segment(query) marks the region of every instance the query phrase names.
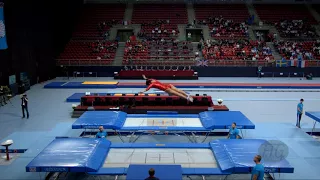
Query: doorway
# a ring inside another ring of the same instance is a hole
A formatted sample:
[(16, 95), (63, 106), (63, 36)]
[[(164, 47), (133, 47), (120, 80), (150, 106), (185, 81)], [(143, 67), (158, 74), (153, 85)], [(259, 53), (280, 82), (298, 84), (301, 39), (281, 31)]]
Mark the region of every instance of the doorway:
[(133, 35), (133, 31), (132, 29), (130, 30), (127, 29), (123, 30), (118, 30), (117, 35), (120, 39), (120, 42), (126, 42), (130, 37), (131, 36)]

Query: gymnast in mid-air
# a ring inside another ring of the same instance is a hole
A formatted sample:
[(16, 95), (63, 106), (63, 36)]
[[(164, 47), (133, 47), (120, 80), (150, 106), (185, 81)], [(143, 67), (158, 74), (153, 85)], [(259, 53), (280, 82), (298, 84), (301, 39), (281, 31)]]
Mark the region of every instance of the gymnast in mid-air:
[(149, 86), (145, 89), (146, 90), (139, 93), (143, 93), (146, 92), (152, 88), (155, 88), (163, 91), (169, 94), (170, 95), (174, 95), (182, 98), (187, 100), (191, 102), (193, 102), (193, 100), (192, 96), (191, 96), (185, 92), (177, 88), (171, 84), (165, 84), (158, 81), (154, 79), (149, 79), (144, 75), (142, 75), (143, 79), (147, 80), (146, 81), (146, 85)]

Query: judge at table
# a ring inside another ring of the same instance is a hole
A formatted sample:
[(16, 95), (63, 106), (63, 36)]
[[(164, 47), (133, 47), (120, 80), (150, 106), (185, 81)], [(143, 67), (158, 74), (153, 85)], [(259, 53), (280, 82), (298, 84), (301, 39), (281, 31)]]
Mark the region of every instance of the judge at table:
[(96, 135), (96, 138), (106, 138), (107, 136), (107, 132), (105, 132), (103, 126), (101, 126), (99, 127), (99, 131)]

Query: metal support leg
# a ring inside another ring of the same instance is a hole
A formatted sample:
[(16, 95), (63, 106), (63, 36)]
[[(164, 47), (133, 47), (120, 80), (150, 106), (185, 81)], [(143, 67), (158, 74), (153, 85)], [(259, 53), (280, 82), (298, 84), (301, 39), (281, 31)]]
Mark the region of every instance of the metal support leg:
[(132, 140), (135, 133), (136, 132), (132, 132), (132, 134), (131, 134), (129, 139), (129, 143), (130, 143), (134, 140)]
[(190, 137), (184, 132), (182, 133), (188, 138), (191, 143), (195, 143), (194, 142), (191, 137)]
[(203, 139), (202, 143), (204, 143), (209, 135), (210, 135), (211, 132), (207, 132), (204, 139)]
[(134, 143), (140, 138), (143, 133), (142, 131), (133, 141), (132, 143)]
[(120, 131), (118, 133), (115, 129), (115, 132), (123, 143), (125, 142), (123, 139), (121, 134)]
[(195, 134), (192, 132), (191, 133), (194, 140), (194, 143), (197, 143), (197, 139)]
[(241, 130), (240, 128), (241, 138), (244, 139), (242, 128)]
[(313, 128), (312, 129), (311, 136), (312, 136), (315, 129), (315, 128), (317, 121), (314, 121)]

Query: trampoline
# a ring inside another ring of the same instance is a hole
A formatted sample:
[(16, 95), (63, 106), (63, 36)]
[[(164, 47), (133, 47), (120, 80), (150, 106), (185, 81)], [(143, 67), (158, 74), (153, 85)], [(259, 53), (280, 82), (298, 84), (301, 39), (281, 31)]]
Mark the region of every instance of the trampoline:
[(309, 117), (314, 120), (313, 126), (312, 130), (311, 135), (313, 135), (313, 133), (316, 127), (316, 123), (319, 122), (320, 122), (320, 112), (318, 111), (315, 111), (311, 112), (305, 112), (305, 115)]
[[(151, 167), (155, 169), (159, 178), (163, 180), (175, 177), (175, 180), (182, 179), (182, 175), (223, 175), (227, 176), (233, 174), (246, 174), (250, 173), (255, 164), (252, 159), (258, 152), (259, 147), (268, 141), (259, 139), (215, 140), (208, 143), (200, 143), (196, 144), (192, 143), (156, 144), (152, 143), (112, 143), (105, 139), (83, 138), (56, 138), (26, 166), (26, 172), (84, 172), (93, 175), (126, 175), (128, 180), (139, 179), (144, 179), (147, 175), (147, 170)], [(261, 162), (264, 164), (266, 173), (294, 173), (294, 168), (284, 159), (277, 162)]]
[(115, 132), (123, 142), (122, 134), (131, 134), (129, 142), (136, 142), (142, 134), (156, 134), (174, 134), (178, 135), (182, 133), (184, 135), (192, 142), (197, 142), (195, 134), (200, 133), (206, 135), (202, 142), (204, 142), (214, 129), (229, 129), (233, 122), (237, 122), (237, 128), (240, 129), (241, 135), (243, 137), (242, 129), (254, 129), (255, 125), (239, 111), (208, 111), (197, 114), (178, 114), (175, 112), (148, 112), (148, 114), (128, 114), (124, 112), (114, 111), (87, 111), (72, 124), (72, 129), (98, 129), (99, 126), (103, 126), (106, 129), (113, 129)]

